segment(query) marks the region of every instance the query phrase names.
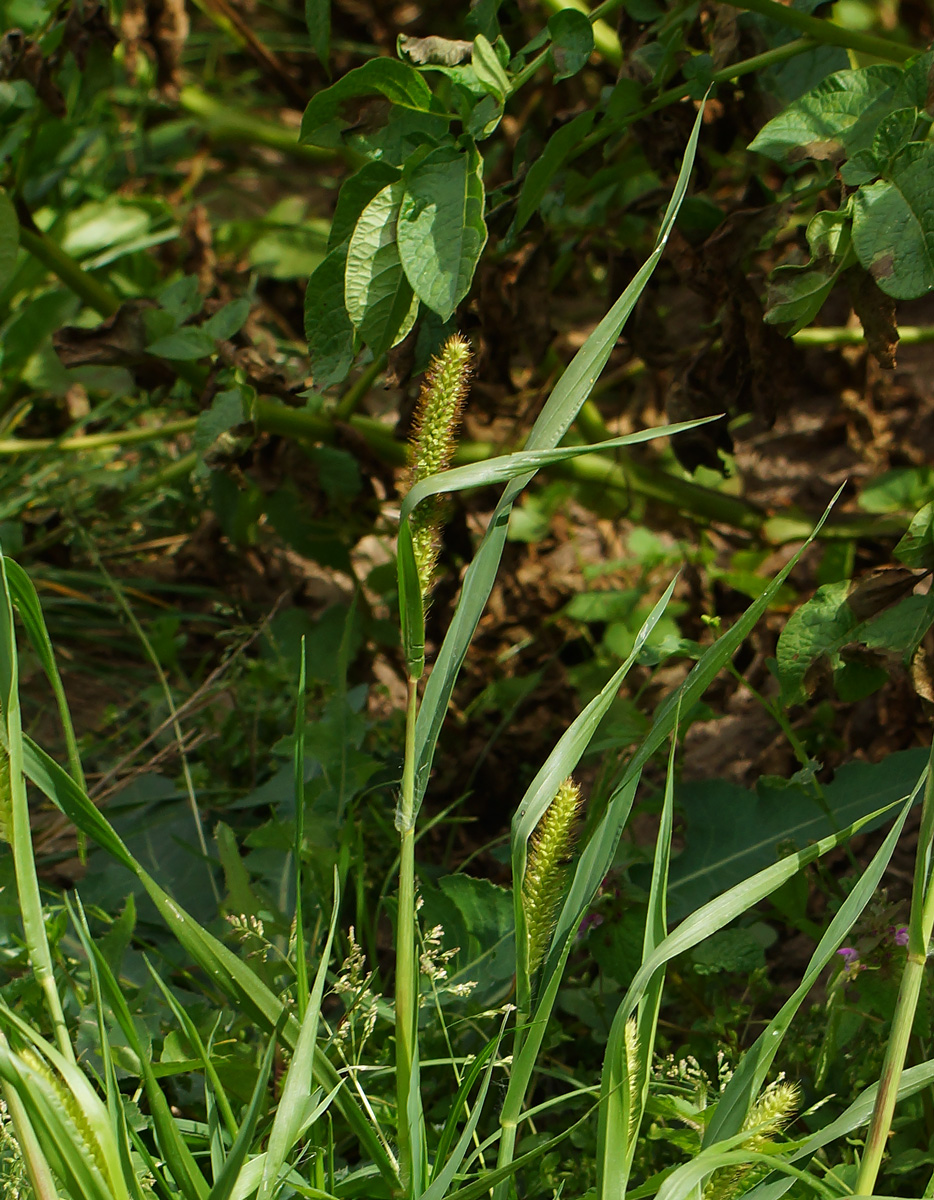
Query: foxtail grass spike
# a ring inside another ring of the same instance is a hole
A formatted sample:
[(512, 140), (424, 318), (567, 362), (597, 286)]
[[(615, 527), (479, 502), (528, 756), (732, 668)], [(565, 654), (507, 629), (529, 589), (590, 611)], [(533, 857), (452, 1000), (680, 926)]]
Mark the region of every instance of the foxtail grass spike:
[(527, 927), (529, 970), (531, 975), (537, 970), (545, 957), (563, 896), (566, 879), (566, 865), (573, 852), (575, 841), (575, 827), (582, 803), (578, 785), (570, 777), (561, 784), (555, 797), (542, 817), (531, 837), (525, 876), (522, 888), (522, 903)]
[[(408, 485), (412, 486), (447, 469), (453, 456), (461, 414), (468, 390), (471, 354), (469, 343), (458, 333), (449, 338), (429, 367), (417, 405), (412, 439), (410, 443)], [(422, 595), (426, 597), (431, 588), (444, 516), (444, 501), (436, 496), (421, 503), (411, 517), (412, 536)]]
[[(775, 1135), (781, 1132), (794, 1116), (800, 1102), (800, 1091), (797, 1085), (784, 1082), (779, 1079), (764, 1090), (750, 1110), (743, 1124), (743, 1131), (750, 1131), (750, 1137), (743, 1147), (760, 1153), (773, 1145)], [(715, 1172), (706, 1184), (703, 1193), (703, 1200), (733, 1200), (751, 1189), (769, 1169), (758, 1164), (750, 1163)]]

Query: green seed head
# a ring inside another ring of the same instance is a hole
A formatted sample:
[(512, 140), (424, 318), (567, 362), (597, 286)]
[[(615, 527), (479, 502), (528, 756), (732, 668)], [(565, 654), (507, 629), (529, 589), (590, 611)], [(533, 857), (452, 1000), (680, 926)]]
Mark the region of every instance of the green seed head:
[(566, 864), (573, 852), (575, 841), (575, 827), (582, 803), (578, 785), (569, 777), (561, 784), (554, 799), (542, 817), (530, 840), (526, 872), (522, 889), (522, 903), (527, 927), (529, 970), (533, 974), (542, 963), (555, 925), (566, 882)]
[[(456, 333), (444, 345), (438, 357), (433, 360), (426, 375), (416, 410), (412, 438), (409, 448), (408, 488), (447, 469), (454, 453), (461, 414), (468, 389), (471, 353), (469, 343)], [(416, 561), (423, 598), (430, 591), (444, 517), (444, 501), (436, 495), (421, 503), (410, 518)]]

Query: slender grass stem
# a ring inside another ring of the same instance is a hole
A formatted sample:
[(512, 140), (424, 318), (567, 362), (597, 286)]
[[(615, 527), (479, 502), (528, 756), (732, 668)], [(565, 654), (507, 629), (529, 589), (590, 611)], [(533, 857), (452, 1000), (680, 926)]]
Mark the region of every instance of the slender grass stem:
[(401, 793), (396, 823), (401, 835), (396, 940), (395, 1020), (397, 1111), (400, 1174), (404, 1196), (413, 1192), (417, 1130), (413, 1128), (414, 1115), (410, 1110), (411, 1089), (416, 1085), (417, 976), (415, 952), (416, 907), (415, 902), (415, 727), (418, 708), (416, 680), (409, 678), (406, 717), (405, 758)]
[[(833, 326), (829, 327), (811, 327), (804, 329), (793, 335), (793, 340), (797, 345), (824, 347), (851, 345), (859, 345), (865, 343), (865, 333), (861, 327), (852, 328), (848, 327)], [(899, 345), (906, 346), (934, 343), (934, 326), (905, 326), (898, 329)]]
[(229, 106), (196, 87), (189, 85), (182, 88), (179, 95), (179, 104), (183, 109), (201, 120), (209, 137), (218, 141), (246, 142), (276, 150), (290, 157), (306, 163), (338, 162), (350, 156), (341, 151), (320, 148), (298, 143), (298, 130)]
[(881, 1075), (855, 1191), (855, 1195), (866, 1196), (874, 1194), (879, 1170), (891, 1129), (898, 1091), (920, 994), (934, 922), (934, 877), (931, 870), (931, 856), (934, 838), (934, 763), (929, 763), (929, 773), (926, 781), (917, 849), (909, 928), (908, 954), (901, 981)]

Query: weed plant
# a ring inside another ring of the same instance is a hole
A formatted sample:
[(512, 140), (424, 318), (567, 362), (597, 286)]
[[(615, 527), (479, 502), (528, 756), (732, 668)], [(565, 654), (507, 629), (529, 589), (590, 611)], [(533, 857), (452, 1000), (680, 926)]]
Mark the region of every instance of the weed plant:
[[(6, 1107), (0, 1125), (0, 1163), (8, 1196), (94, 1200), (393, 1197), (407, 1200), (554, 1195), (681, 1198), (875, 1195), (887, 1144), (910, 1099), (930, 1092), (934, 1058), (905, 1069), (934, 921), (934, 786), (928, 769), (897, 797), (737, 881), (669, 926), (674, 765), (680, 727), (786, 580), (795, 558), (768, 584), (740, 619), (702, 650), (685, 682), (665, 700), (608, 789), (584, 808), (574, 776), (582, 755), (672, 598), (673, 580), (636, 633), (630, 654), (569, 726), (516, 804), (510, 836), (511, 896), (461, 875), (452, 883), (417, 870), (419, 818), (452, 691), (498, 570), (511, 508), (538, 468), (588, 454), (592, 446), (561, 446), (662, 253), (687, 189), (702, 119), (701, 107), (653, 253), (580, 350), (552, 392), (522, 452), (451, 469), (458, 413), (468, 386), (469, 346), (456, 336), (446, 342), (425, 383), (398, 539), (399, 609), (407, 678), (402, 774), (394, 814), (380, 826), (398, 849), (390, 963), (373, 925), (349, 932), (344, 963), (333, 961), (348, 863), (334, 863), (330, 913), (312, 911), (307, 876), (316, 870), (308, 841), (305, 753), (306, 656), (301, 648), (291, 757), (292, 821), (261, 848), (278, 853), (278, 892), (258, 899), (229, 828), (215, 832), (226, 885), (226, 934), (218, 935), (166, 891), (88, 796), (50, 638), (31, 579), (9, 556), (0, 575), (1, 816), (11, 848), (31, 990), (0, 999), (0, 1075)], [(796, 987), (738, 1062), (705, 1064), (669, 1051), (658, 1029), (670, 962), (731, 928), (809, 867), (880, 816), (893, 821), (878, 851), (836, 909)], [(782, 1076), (792, 1022), (829, 965), (868, 963), (874, 897), (915, 798), (924, 795), (911, 907), (890, 955), (898, 981), (877, 1081), (825, 1123), (819, 1094), (808, 1099), (807, 1133), (790, 1126), (804, 1102), (794, 1079)], [(633, 971), (624, 993), (607, 1006), (599, 1072), (586, 1079), (555, 1068), (556, 1008), (570, 957), (612, 865), (647, 763), (668, 746), (668, 769)], [(35, 870), (28, 788), (46, 796), (95, 848), (129, 871), (177, 946), (131, 979), (121, 966), (138, 920), (132, 897), (119, 915), (89, 912), (77, 891), (58, 911), (43, 899)], [(425, 680), (425, 623), (445, 494), (495, 483), (506, 486), (469, 569), (444, 641)], [(21, 728), (15, 613), (51, 684), (70, 752), (66, 770)], [(458, 912), (454, 897), (499, 928), (474, 972), (464, 968), (434, 911)], [(601, 442), (602, 449), (680, 433), (697, 421)], [(156, 1060), (147, 1014), (175, 1023)], [(575, 1153), (594, 1168), (569, 1171)], [(338, 654), (346, 675), (349, 631)]]

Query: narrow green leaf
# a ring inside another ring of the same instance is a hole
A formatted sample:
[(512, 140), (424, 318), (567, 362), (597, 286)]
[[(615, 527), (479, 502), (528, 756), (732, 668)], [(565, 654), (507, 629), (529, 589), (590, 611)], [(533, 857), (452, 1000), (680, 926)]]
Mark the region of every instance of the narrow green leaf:
[(262, 1178), (257, 1200), (270, 1200), (289, 1153), (308, 1127), (309, 1104), (312, 1098), (313, 1061), (321, 1007), (339, 910), (340, 894), (338, 874), (335, 867), (331, 919), (327, 937), (290, 1065), (282, 1084), (280, 1099), (268, 1140)]
[(330, 50), (330, 0), (305, 0), (305, 14), (306, 22), (312, 47), (319, 60), (330, 76), (329, 54)]
[(474, 146), (465, 152), (453, 146), (442, 146), (428, 154), (407, 177), (398, 215), (398, 251), (408, 280), (419, 299), (446, 322), (469, 290), (480, 254), (486, 242), (487, 232), (483, 217), (484, 193), (481, 175), (482, 159)]
[(540, 205), (551, 183), (568, 158), (590, 132), (595, 118), (595, 109), (588, 108), (561, 127), (550, 137), (543, 150), (530, 165), (519, 194), (513, 232), (520, 232)]
[(228, 1154), (221, 1176), (210, 1190), (207, 1200), (229, 1200), (246, 1161), (248, 1152), (252, 1145), (258, 1120), (267, 1102), (267, 1090), (275, 1053), (275, 1041), (271, 1038), (264, 1055), (248, 1108), (243, 1117), (240, 1128)]
[(420, 679), (424, 671), (425, 661), (425, 623), (424, 606), (409, 522), (404, 514), (400, 524), (397, 545), (397, 572), (401, 633), (408, 677), (412, 679)]

